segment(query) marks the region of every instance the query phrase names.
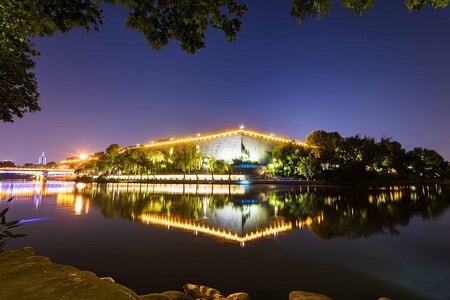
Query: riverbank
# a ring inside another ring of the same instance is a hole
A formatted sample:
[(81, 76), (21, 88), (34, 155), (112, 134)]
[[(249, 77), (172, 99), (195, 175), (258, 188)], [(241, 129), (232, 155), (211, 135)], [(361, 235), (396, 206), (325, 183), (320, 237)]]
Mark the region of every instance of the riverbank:
[(205, 174), (191, 175), (170, 174), (168, 175), (122, 175), (100, 176), (94, 176), (90, 177), (86, 176), (78, 176), (74, 181), (87, 183), (91, 182), (104, 183), (137, 183), (160, 184), (233, 184), (244, 185), (255, 184), (298, 185), (326, 185), (325, 181), (317, 180), (305, 180), (293, 178), (282, 178), (262, 177), (258, 177), (243, 175), (215, 175)]
[[(111, 299), (119, 300), (126, 299), (166, 300), (226, 299), (241, 300), (252, 300), (251, 296), (244, 292), (236, 292), (224, 297), (217, 289), (188, 283), (183, 286), (184, 292), (178, 291), (168, 291), (143, 295), (139, 295), (129, 288), (117, 283), (110, 277), (101, 278), (88, 271), (83, 271), (71, 266), (56, 264), (47, 257), (41, 256), (36, 256), (30, 247), (17, 250), (13, 250), (0, 254), (0, 298), (5, 299)], [(300, 291), (292, 291), (286, 299), (293, 300), (332, 300), (328, 296), (319, 294)]]
[(77, 182), (90, 183), (90, 182), (103, 183), (133, 183), (156, 184), (207, 184), (230, 185), (306, 185), (329, 186), (337, 186), (346, 187), (351, 186), (358, 187), (391, 186), (398, 185), (402, 186), (413, 185), (431, 185), (438, 184), (444, 186), (450, 186), (450, 181), (437, 181), (414, 179), (407, 180), (379, 178), (350, 181), (334, 180), (308, 180), (295, 178), (283, 177), (250, 176), (244, 175), (211, 175), (207, 174), (195, 175), (189, 175), (171, 174), (169, 175), (126, 175), (96, 176), (92, 177), (82, 176), (77, 177), (73, 180)]

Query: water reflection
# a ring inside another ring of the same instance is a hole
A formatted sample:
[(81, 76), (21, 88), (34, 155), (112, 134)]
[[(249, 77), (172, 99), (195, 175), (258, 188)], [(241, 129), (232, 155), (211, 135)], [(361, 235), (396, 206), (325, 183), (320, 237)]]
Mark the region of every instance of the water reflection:
[[(47, 182), (37, 181), (0, 181), (0, 201), (3, 201), (12, 197), (14, 197), (14, 202), (33, 202), (35, 209), (39, 209), (45, 205), (55, 205), (59, 209), (71, 211), (76, 215), (89, 212), (89, 198), (85, 198), (79, 191), (80, 186), (72, 182), (51, 181)], [(55, 199), (57, 203), (53, 203)]]
[(274, 235), (297, 228), (308, 228), (321, 239), (329, 239), (338, 237), (349, 238), (359, 238), (382, 232), (398, 234), (397, 226), (408, 224), (412, 216), (420, 215), (424, 218), (434, 218), (443, 212), (449, 205), (449, 198), (443, 192), (440, 186), (398, 186), (366, 189), (317, 187), (255, 187), (247, 190), (242, 186), (213, 186), (209, 185), (200, 187), (177, 185), (164, 186), (144, 185), (123, 186), (107, 185), (93, 185), (84, 190), (85, 195), (89, 194), (95, 206), (99, 206), (106, 217), (116, 216), (158, 225), (211, 235), (243, 244), (248, 241)]
[(38, 210), (45, 200), (52, 198), (42, 196), (56, 195), (56, 206), (69, 210), (75, 215), (89, 214), (90, 206), (98, 207), (106, 218), (117, 216), (130, 220), (187, 231), (196, 234), (204, 234), (241, 244), (258, 239), (275, 236), (281, 233), (295, 229), (310, 230), (320, 239), (345, 238), (355, 239), (383, 232), (398, 234), (398, 226), (408, 224), (414, 215), (419, 215), (423, 218), (435, 218), (448, 208), (450, 199), (448, 190), (443, 190), (439, 185), (425, 186), (398, 186), (374, 188), (340, 188), (303, 186), (293, 187), (258, 186), (250, 188), (239, 185), (185, 185), (171, 184), (163, 185), (141, 184), (91, 184), (87, 185), (62, 182), (0, 182), (0, 196), (3, 200), (15, 195), (17, 201), (32, 201)]

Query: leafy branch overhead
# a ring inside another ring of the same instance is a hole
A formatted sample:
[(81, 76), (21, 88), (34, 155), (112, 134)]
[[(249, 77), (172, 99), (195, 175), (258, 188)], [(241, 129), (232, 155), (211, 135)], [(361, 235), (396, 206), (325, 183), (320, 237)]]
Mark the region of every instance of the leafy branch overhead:
[[(140, 31), (153, 49), (161, 50), (172, 40), (178, 41), (183, 50), (192, 54), (205, 47), (205, 35), (210, 26), (223, 32), (227, 41), (235, 41), (243, 24), (242, 19), (248, 8), (244, 0), (96, 0), (1, 0), (0, 5), (0, 121), (13, 122), (15, 117), (21, 118), (26, 112), (35, 112), (40, 110), (38, 103), (39, 95), (35, 75), (31, 70), (36, 66), (33, 58), (39, 54), (31, 40), (32, 37), (51, 36), (58, 32), (65, 33), (76, 27), (89, 31), (93, 30), (98, 31), (103, 19), (102, 5), (108, 4), (121, 6), (129, 12), (126, 22), (126, 27)], [(329, 12), (334, 1), (328, 0), (293, 0), (290, 15), (300, 22), (307, 18), (320, 19)], [(450, 0), (405, 0), (406, 7), (411, 11), (419, 10), (427, 6), (435, 8), (446, 8)], [(341, 5), (359, 14), (366, 12), (375, 4), (375, 0), (340, 0)]]
[[(331, 9), (335, 1), (329, 0), (293, 0), (293, 6), (291, 9), (290, 14), (300, 22), (307, 18), (322, 19)], [(405, 4), (408, 10), (411, 12), (423, 9), (426, 6), (430, 6), (436, 9), (439, 8), (443, 8), (447, 7), (450, 1), (448, 0), (405, 0)], [(370, 10), (375, 4), (376, 0), (340, 0), (341, 6), (361, 15)]]
[(239, 4), (234, 0), (224, 0), (220, 1), (214, 0), (192, 1), (193, 0), (175, 1), (171, 1), (107, 0), (106, 2), (114, 4), (120, 4), (129, 11), (129, 15), (126, 21), (126, 26), (131, 29), (135, 29), (143, 33), (150, 46), (155, 49), (160, 50), (166, 46), (170, 40), (178, 40), (183, 50), (189, 53), (194, 53), (205, 46), (205, 34), (209, 26), (216, 28), (224, 32), (227, 41), (235, 41), (242, 24), (241, 18), (247, 10), (247, 5)]

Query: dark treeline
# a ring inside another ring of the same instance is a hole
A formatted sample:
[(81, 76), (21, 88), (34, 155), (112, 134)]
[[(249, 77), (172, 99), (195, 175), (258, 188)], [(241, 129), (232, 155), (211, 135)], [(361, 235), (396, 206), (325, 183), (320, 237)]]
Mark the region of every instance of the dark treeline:
[(374, 138), (357, 135), (344, 138), (339, 133), (317, 130), (310, 133), (305, 140), (307, 146), (298, 148), (291, 145), (281, 145), (272, 151), (272, 162), (268, 165), (268, 169), (273, 175), (291, 177), (301, 177), (309, 179), (341, 180), (348, 181), (361, 181), (367, 179), (416, 180), (441, 180), (449, 178), (449, 164), (436, 151), (417, 147), (410, 151), (403, 149), (400, 143), (389, 138), (382, 138), (377, 142)]

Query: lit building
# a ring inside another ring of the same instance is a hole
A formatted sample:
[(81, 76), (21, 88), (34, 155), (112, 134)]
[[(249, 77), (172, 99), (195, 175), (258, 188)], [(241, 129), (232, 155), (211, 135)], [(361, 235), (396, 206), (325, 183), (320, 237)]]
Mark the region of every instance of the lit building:
[(41, 153), (43, 154), (39, 157), (38, 161), (38, 165), (46, 165), (47, 163), (46, 157), (44, 152)]
[[(217, 160), (223, 160), (229, 163), (233, 163), (233, 159), (240, 159), (244, 161), (256, 162), (260, 164), (267, 164), (270, 158), (269, 153), (276, 147), (282, 144), (291, 144), (295, 146), (305, 146), (306, 144), (300, 141), (277, 136), (273, 133), (269, 134), (265, 134), (245, 129), (241, 124), (237, 130), (231, 130), (205, 135), (198, 133), (192, 136), (179, 138), (171, 137), (154, 141), (144, 144), (138, 144), (123, 148), (124, 150), (141, 147), (150, 148), (166, 151), (170, 151), (171, 147), (175, 149), (180, 147), (193, 145), (197, 146), (205, 161), (209, 158), (213, 157)], [(97, 159), (93, 156), (89, 156), (81, 158), (77, 156), (69, 158), (61, 162), (60, 165), (69, 166), (73, 167), (81, 163), (86, 160)]]
[(204, 157), (213, 157), (217, 160), (224, 160), (231, 163), (233, 159), (241, 159), (247, 161), (253, 161), (261, 164), (265, 164), (269, 161), (269, 156), (268, 152), (272, 151), (275, 147), (281, 144), (292, 144), (298, 146), (304, 146), (305, 144), (299, 141), (276, 136), (273, 134), (264, 134), (244, 129), (242, 124), (238, 130), (234, 130), (226, 131), (214, 134), (204, 135), (197, 134), (193, 137), (173, 138), (168, 138), (135, 147), (146, 147), (164, 150), (174, 147), (188, 145), (193, 145), (197, 146)]

